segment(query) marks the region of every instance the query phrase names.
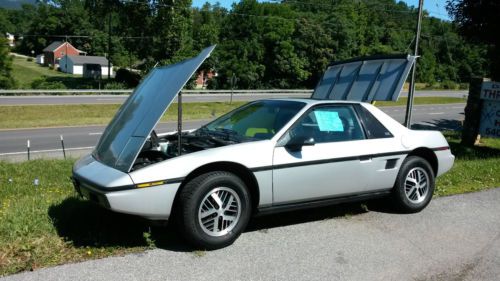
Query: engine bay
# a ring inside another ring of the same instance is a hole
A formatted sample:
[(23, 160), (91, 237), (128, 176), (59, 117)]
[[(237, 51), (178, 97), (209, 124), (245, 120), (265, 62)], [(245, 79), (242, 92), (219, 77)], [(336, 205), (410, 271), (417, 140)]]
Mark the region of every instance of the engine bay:
[(134, 163), (131, 171), (137, 170), (158, 162), (164, 161), (178, 156), (212, 148), (224, 146), (240, 142), (233, 139), (226, 134), (216, 135), (205, 133), (202, 129), (192, 132), (183, 132), (181, 135), (181, 148), (179, 152), (179, 137), (178, 133), (157, 136), (156, 132), (152, 131), (151, 135), (145, 143)]

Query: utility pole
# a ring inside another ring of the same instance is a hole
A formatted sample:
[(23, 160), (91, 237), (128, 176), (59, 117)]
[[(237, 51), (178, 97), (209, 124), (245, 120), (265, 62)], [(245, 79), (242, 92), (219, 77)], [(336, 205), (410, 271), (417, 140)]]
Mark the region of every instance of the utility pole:
[(181, 156), (182, 154), (182, 92), (181, 90), (178, 94), (178, 136), (177, 135), (178, 141), (178, 145), (177, 143), (178, 149), (178, 156)]
[(238, 79), (237, 78), (235, 74), (236, 73), (233, 73), (231, 79), (230, 78), (231, 87), (230, 104), (232, 104), (234, 88), (236, 84)]
[(65, 53), (66, 57), (65, 62), (65, 72), (68, 73), (67, 65), (68, 57), (68, 35), (66, 35), (65, 40), (66, 40), (65, 45)]
[[(407, 128), (411, 128), (411, 118), (413, 103), (415, 87), (415, 81), (417, 62), (416, 58), (414, 64), (412, 68), (412, 74), (409, 87), (409, 93), (407, 102), (407, 106), (405, 118), (405, 123), (404, 123)], [(414, 52), (414, 56), (418, 56), (418, 51), (420, 34), (421, 30), (421, 24), (423, 8), (423, 0), (419, 0), (418, 16), (416, 29), (415, 48)]]
[(110, 79), (110, 75), (111, 71), (110, 69), (111, 65), (110, 61), (111, 51), (111, 17), (111, 11), (109, 11), (108, 22), (108, 79)]

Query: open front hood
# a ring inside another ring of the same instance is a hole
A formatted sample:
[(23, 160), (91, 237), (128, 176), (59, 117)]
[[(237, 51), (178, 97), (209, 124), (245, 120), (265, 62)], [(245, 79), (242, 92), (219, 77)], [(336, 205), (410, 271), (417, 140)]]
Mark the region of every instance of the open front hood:
[(371, 57), (355, 59), (334, 63), (328, 67), (324, 75), (310, 98), (318, 99), (333, 100), (344, 100), (370, 102), (378, 100), (389, 101), (389, 100), (396, 101), (398, 98), (404, 83), (415, 60), (416, 56), (402, 55), (392, 55), (394, 56)]
[(93, 153), (94, 158), (103, 163), (109, 166), (124, 172), (128, 172), (149, 135), (158, 122), (161, 117), (190, 78), (211, 53), (215, 47), (215, 45), (203, 50), (198, 56), (173, 65), (153, 69), (135, 90), (118, 111), (102, 135), (98, 144)]

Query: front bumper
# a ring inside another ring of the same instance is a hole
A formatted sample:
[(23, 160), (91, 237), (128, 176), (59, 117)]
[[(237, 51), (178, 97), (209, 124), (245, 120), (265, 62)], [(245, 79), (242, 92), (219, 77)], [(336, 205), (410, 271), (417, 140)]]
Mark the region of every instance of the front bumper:
[(75, 174), (73, 177), (71, 177), (75, 191), (82, 197), (83, 197), (108, 209), (110, 209), (109, 201), (107, 199), (105, 195), (90, 184), (80, 178), (75, 178)]
[(168, 181), (163, 184), (139, 189), (140, 183), (135, 184), (128, 174), (109, 167), (97, 161), (89, 155), (84, 157), (75, 163), (72, 179), (76, 192), (85, 198), (113, 211), (141, 216), (149, 219), (160, 220), (168, 219), (172, 209), (174, 199), (181, 182), (176, 182), (168, 183)]

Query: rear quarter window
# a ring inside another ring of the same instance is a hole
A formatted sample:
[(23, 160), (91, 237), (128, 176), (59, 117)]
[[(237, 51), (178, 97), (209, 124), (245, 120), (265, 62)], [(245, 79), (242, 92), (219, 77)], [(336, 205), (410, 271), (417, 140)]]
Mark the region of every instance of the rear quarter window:
[(377, 119), (370, 113), (367, 109), (360, 105), (356, 106), (356, 110), (362, 122), (368, 139), (385, 138), (389, 138), (393, 137), (390, 131)]

